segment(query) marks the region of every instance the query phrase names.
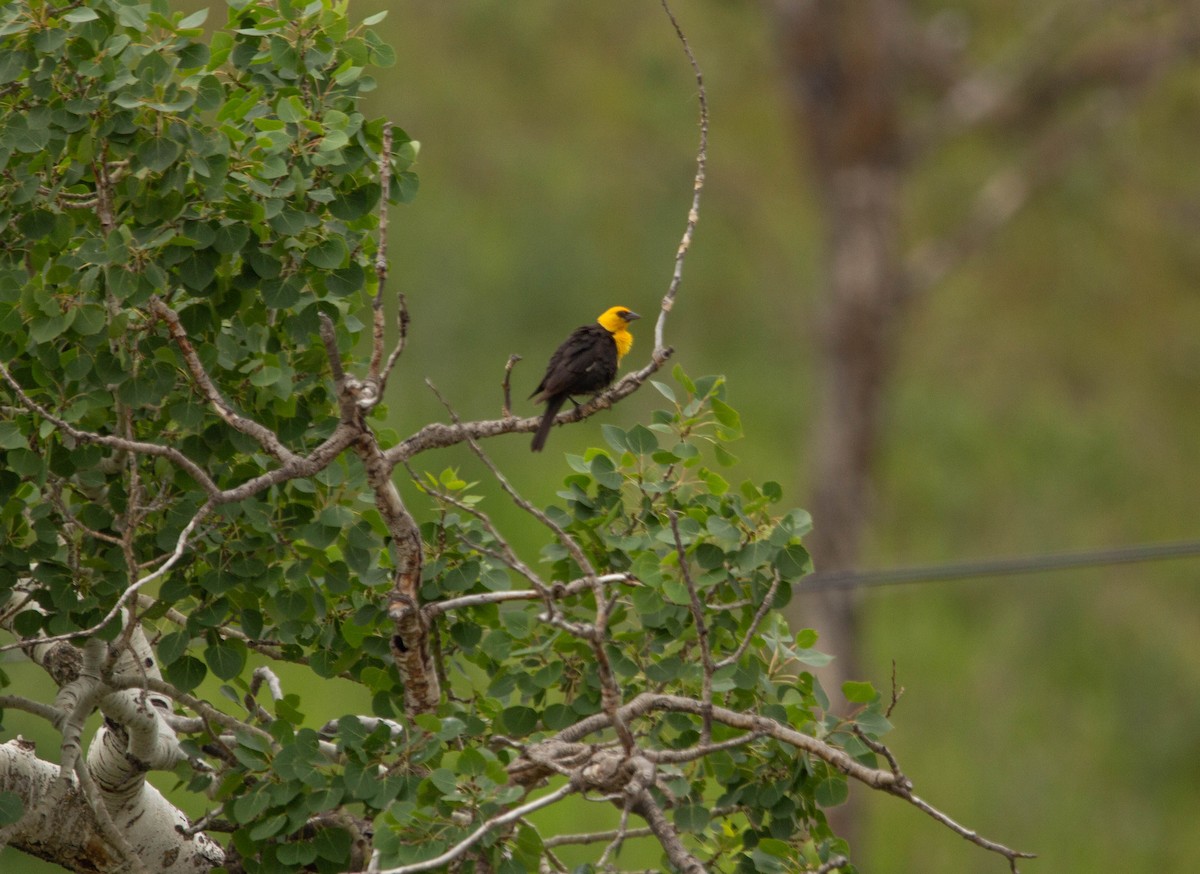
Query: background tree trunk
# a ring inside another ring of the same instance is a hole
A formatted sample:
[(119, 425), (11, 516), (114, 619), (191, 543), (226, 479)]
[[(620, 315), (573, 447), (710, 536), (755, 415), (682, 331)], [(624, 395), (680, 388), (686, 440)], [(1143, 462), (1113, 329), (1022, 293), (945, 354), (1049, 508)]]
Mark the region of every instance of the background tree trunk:
[[(899, 202), (902, 181), (900, 130), (897, 100), (900, 73), (895, 43), (904, 7), (899, 0), (860, 2), (777, 0), (775, 5), (789, 97), (811, 163), (825, 229), (825, 283), (820, 296), (815, 340), (818, 352), (819, 392), (812, 455), (812, 491), (808, 503), (816, 524), (808, 543), (819, 571), (838, 571), (856, 568), (869, 515), (872, 459), (875, 453), (884, 387), (891, 367), (893, 339), (903, 299), (904, 271), (899, 240)], [(821, 635), (821, 648), (836, 656), (822, 678), (839, 711), (841, 682), (861, 677), (856, 651), (858, 607), (852, 591), (830, 591), (798, 600), (800, 626), (815, 627)], [(854, 845), (854, 807), (845, 805), (830, 812), (836, 831)]]
[[(899, 240), (899, 201), (902, 178), (897, 100), (899, 69), (893, 40), (903, 15), (899, 0), (856, 2), (780, 0), (775, 5), (792, 106), (805, 139), (826, 227), (826, 283), (821, 292), (816, 330), (820, 386), (814, 439), (811, 508), (817, 525), (808, 543), (820, 571), (848, 570), (857, 565), (869, 509), (871, 462), (877, 441), (881, 402), (892, 359), (893, 338), (903, 302), (904, 273)], [(837, 683), (858, 675), (854, 656), (855, 608), (850, 593), (832, 592), (803, 600), (803, 621), (821, 630), (823, 647), (838, 656), (830, 679)]]

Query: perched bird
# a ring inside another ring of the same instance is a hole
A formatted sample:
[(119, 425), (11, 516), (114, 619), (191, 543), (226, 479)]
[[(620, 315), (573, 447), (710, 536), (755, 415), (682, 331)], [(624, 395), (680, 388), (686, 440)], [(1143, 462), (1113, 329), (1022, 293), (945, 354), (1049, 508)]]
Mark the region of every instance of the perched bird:
[(633, 339), (627, 325), (641, 316), (625, 307), (617, 306), (605, 311), (595, 323), (576, 328), (551, 356), (544, 376), (531, 396), (547, 405), (532, 444), (532, 451), (542, 451), (556, 416), (568, 398), (577, 395), (596, 393), (608, 385), (616, 375), (619, 361), (632, 347)]

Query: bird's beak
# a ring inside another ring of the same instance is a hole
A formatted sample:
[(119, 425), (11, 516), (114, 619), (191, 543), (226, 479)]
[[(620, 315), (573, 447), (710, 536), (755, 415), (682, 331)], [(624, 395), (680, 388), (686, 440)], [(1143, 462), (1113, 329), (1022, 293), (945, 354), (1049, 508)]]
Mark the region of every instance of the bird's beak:
[(641, 316), (635, 312), (629, 311), (624, 317), (627, 322), (630, 322), (641, 318)]

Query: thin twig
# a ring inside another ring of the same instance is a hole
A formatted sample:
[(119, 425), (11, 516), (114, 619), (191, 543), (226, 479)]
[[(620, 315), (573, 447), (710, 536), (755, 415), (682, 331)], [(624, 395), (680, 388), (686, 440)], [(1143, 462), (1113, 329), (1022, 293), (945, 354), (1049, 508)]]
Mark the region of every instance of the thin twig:
[(503, 396), (502, 417), (509, 418), (513, 416), (511, 409), (511, 388), (510, 383), (512, 371), (516, 363), (522, 360), (522, 356), (514, 353), (510, 355), (506, 363), (504, 371), (504, 377), (502, 382)]
[(692, 51), (689, 43), (667, 0), (661, 0), (661, 4), (673, 27), (694, 74), (698, 90), (700, 140), (696, 157), (696, 169), (693, 186), (693, 197), (687, 220), (686, 227), (677, 250), (672, 278), (667, 291), (662, 301), (660, 313), (655, 328), (655, 351), (664, 350), (663, 335), (667, 313), (672, 309), (677, 292), (682, 280), (683, 264), (693, 239), (698, 221), (701, 196), (705, 182), (707, 157), (707, 145), (709, 121), (706, 90), (701, 69)]
[[(481, 553), (499, 561), (525, 578), (534, 588), (534, 596), (548, 600), (550, 596), (550, 589), (535, 571), (517, 556), (511, 546), (488, 516), (475, 506), (460, 499), (449, 493), (439, 489), (427, 480), (422, 480), (412, 469), (408, 468), (409, 475), (417, 486), (435, 498), (448, 503), (479, 521), (499, 546), (495, 550), (478, 543), (473, 543), (472, 547)], [(446, 602), (435, 602), (423, 607), (428, 617), (444, 611)], [(514, 592), (489, 593), (490, 594), (511, 596), (497, 600), (512, 600)], [(476, 604), (488, 603), (479, 600)]]
[(560, 801), (576, 791), (574, 784), (569, 782), (553, 792), (487, 820), (468, 836), (440, 855), (431, 859), (387, 869), (379, 870), (376, 874), (414, 874), (442, 867), (460, 858), (473, 846), (492, 831)]
[[(616, 829), (607, 831), (590, 833), (556, 835), (543, 838), (543, 846), (547, 848), (553, 848), (566, 845), (576, 845), (593, 843), (608, 842), (616, 838), (620, 832)], [(625, 829), (625, 837), (629, 839), (652, 836), (652, 831), (647, 827)]]
[(888, 791), (904, 799), (935, 820), (953, 831), (966, 840), (984, 849), (1002, 856), (1009, 861), (1011, 874), (1019, 874), (1017, 863), (1019, 859), (1036, 859), (1038, 854), (1016, 850), (983, 837), (973, 830), (962, 825), (908, 790), (893, 788)]
[[(596, 570), (573, 537), (545, 513), (521, 496), (482, 448), (472, 434), (465, 432), (463, 438), (473, 452), (484, 464), (502, 489), (517, 506), (553, 532), (559, 541), (586, 576), (592, 577), (596, 576)], [(446, 409), (455, 427), (462, 427), (461, 422), (456, 412), (431, 380), (426, 379), (426, 384)]]
[(622, 809), (620, 821), (615, 835), (605, 848), (595, 864), (596, 869), (603, 871), (608, 864), (609, 858), (618, 852), (628, 835), (628, 822), (631, 808), (626, 804)]
[[(539, 600), (545, 597), (543, 593), (533, 589), (475, 593), (425, 605), (423, 609), (430, 618), (453, 610), (519, 600)], [(552, 598), (557, 599), (590, 591), (593, 582), (605, 585), (616, 583), (638, 585), (637, 579), (629, 574), (615, 573), (598, 576), (593, 580), (584, 578), (565, 583), (556, 583), (546, 588)]]
[(770, 611), (777, 591), (781, 583), (781, 575), (775, 571), (773, 580), (751, 623), (738, 647), (733, 654), (717, 662), (715, 668), (719, 670), (732, 664), (736, 664), (749, 646), (761, 623), (765, 617)]
[(892, 662), (891, 681), (891, 700), (884, 714), (885, 718), (890, 718), (893, 711), (906, 690), (903, 686), (898, 685), (897, 678), (897, 669), (896, 662), (893, 658)]
[(762, 737), (761, 732), (753, 731), (740, 737), (716, 743), (702, 743), (695, 746), (679, 750), (646, 750), (642, 753), (649, 759), (657, 764), (679, 764), (694, 761), (708, 756), (713, 753), (746, 745)]

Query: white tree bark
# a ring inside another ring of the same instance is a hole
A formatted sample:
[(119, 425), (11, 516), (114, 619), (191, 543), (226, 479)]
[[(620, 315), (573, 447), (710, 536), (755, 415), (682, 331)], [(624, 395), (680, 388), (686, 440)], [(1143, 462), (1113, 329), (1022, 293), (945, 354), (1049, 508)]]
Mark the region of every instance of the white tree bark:
[[(24, 652), (61, 686), (48, 718), (63, 732), (56, 762), (38, 758), (33, 744), (19, 737), (0, 745), (0, 792), (11, 792), (20, 798), (25, 812), (20, 820), (0, 830), (0, 842), (73, 871), (110, 872), (206, 872), (225, 861), (222, 847), (203, 834), (188, 835), (188, 819), (145, 779), (150, 770), (169, 770), (185, 756), (169, 721), (173, 712), (169, 698), (137, 689), (115, 689), (109, 684), (162, 676), (141, 627), (136, 625), (112, 645), (91, 637), (80, 650), (68, 642), (32, 643)], [(0, 611), (0, 628), (12, 631), (12, 622), (21, 611), (36, 608), (31, 601), (17, 602)], [(80, 762), (85, 721), (98, 709), (105, 719), (89, 741), (85, 760)]]
[[(109, 844), (93, 810), (73, 774), (60, 781), (60, 766), (38, 758), (32, 744), (19, 738), (0, 745), (0, 792), (13, 792), (21, 798), (26, 814), (2, 833), (7, 845), (73, 871), (115, 872), (129, 868), (120, 851)], [(181, 832), (189, 826), (185, 816), (144, 779), (131, 791), (111, 792), (97, 779), (100, 798), (112, 823), (148, 870), (165, 874), (208, 871), (224, 861), (223, 849), (203, 834), (188, 836)]]

